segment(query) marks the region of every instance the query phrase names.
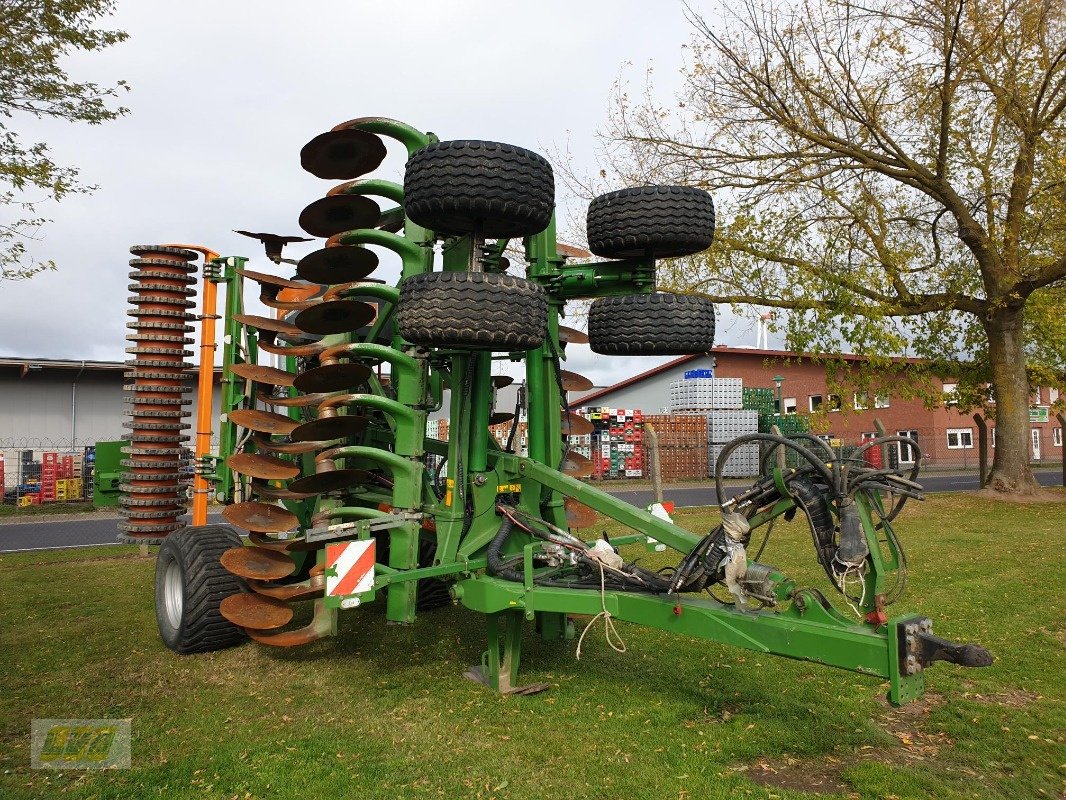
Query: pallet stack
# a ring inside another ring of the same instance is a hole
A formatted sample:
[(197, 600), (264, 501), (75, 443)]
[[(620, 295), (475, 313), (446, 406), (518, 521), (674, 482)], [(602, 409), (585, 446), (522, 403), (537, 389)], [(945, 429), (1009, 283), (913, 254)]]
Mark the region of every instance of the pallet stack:
[(661, 478), (666, 481), (701, 479), (707, 476), (708, 449), (707, 444), (707, 425), (705, 416), (695, 414), (672, 414), (646, 416), (645, 421), (654, 427), (659, 448)]
[(41, 503), (57, 501), (56, 495), (59, 466), (58, 452), (46, 452), (42, 454), (39, 497)]
[(579, 412), (594, 425), (594, 431), (590, 434), (570, 437), (569, 445), (577, 452), (593, 461), (594, 479), (606, 480), (644, 477), (643, 433), (644, 415), (640, 409), (618, 409), (606, 407), (589, 407)]

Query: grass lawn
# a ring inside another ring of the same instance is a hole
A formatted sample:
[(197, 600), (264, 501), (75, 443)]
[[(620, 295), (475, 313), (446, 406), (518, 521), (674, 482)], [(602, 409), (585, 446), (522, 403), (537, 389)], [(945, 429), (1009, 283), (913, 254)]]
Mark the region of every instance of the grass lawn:
[(0, 504), (0, 517), (9, 518), (24, 518), (53, 515), (90, 513), (95, 510), (90, 500), (85, 502), (70, 502), (38, 504), (22, 507), (18, 507), (12, 504)]
[[(996, 664), (980, 671), (938, 664), (928, 672), (926, 700), (895, 710), (882, 701), (888, 685), (870, 677), (691, 640), (619, 623), (628, 651), (619, 655), (605, 644), (601, 626), (588, 633), (580, 663), (574, 660), (574, 642), (547, 644), (527, 635), (521, 681), (553, 683), (551, 691), (531, 697), (500, 697), (460, 677), (485, 646), (481, 617), (458, 607), (432, 612), (410, 627), (385, 626), (380, 604), (341, 614), (341, 636), (281, 652), (252, 644), (204, 656), (179, 657), (164, 648), (156, 635), (152, 591), (153, 561), (119, 547), (0, 556), (0, 674), (4, 675), (0, 721), (0, 796), (111, 798), (569, 798), (794, 798), (816, 796), (880, 798), (1028, 798), (1061, 796), (1066, 773), (1062, 599), (1066, 503), (1002, 505), (965, 495), (941, 495), (908, 508), (898, 525), (910, 559), (910, 591), (893, 611), (927, 612), (941, 636), (978, 642), (994, 652)], [(48, 718), (132, 718), (134, 769), (105, 772), (30, 770), (29, 720)], [(779, 525), (762, 560), (826, 589), (805, 525)], [(705, 530), (715, 517), (710, 509), (676, 514), (691, 530)]]

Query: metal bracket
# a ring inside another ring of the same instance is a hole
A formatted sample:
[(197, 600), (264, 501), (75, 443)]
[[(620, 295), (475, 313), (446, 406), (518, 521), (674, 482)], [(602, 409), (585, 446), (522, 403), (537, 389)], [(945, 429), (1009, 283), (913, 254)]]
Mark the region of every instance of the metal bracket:
[(992, 665), (993, 659), (988, 650), (975, 644), (959, 644), (932, 634), (932, 622), (929, 618), (918, 617), (900, 622), (899, 640), (901, 645), (899, 655), (901, 673), (906, 676), (916, 675), (937, 660), (968, 667), (980, 667)]
[(318, 542), (339, 539), (344, 539), (399, 527), (412, 521), (421, 522), (424, 515), (417, 512), (403, 512), (375, 518), (308, 529), (305, 533), (306, 542)]

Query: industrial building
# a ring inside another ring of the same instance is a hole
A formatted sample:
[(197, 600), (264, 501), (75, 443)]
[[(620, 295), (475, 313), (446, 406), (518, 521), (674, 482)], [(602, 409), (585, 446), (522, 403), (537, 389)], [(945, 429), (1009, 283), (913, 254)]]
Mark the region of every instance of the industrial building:
[[(875, 419), (881, 420), (888, 434), (899, 434), (917, 440), (922, 451), (925, 466), (936, 468), (974, 468), (978, 462), (978, 430), (971, 411), (962, 413), (950, 404), (950, 396), (956, 385), (948, 380), (942, 381), (946, 404), (929, 410), (920, 399), (906, 399), (893, 394), (890, 387), (883, 387), (871, 397), (854, 394), (842, 398), (828, 391), (825, 366), (794, 352), (721, 346), (706, 354), (684, 356), (610, 386), (590, 392), (573, 404), (575, 408), (609, 407), (641, 410), (645, 415), (669, 413), (670, 385), (694, 370), (711, 370), (717, 378), (742, 378), (745, 387), (775, 389), (785, 414), (812, 414), (812, 430), (826, 438), (854, 444), (875, 437)], [(1031, 460), (1036, 464), (1057, 463), (1063, 459), (1062, 428), (1051, 409), (1059, 398), (1056, 390), (1045, 387), (1034, 389), (1031, 404)], [(903, 443), (896, 448), (900, 463), (913, 463), (912, 449)], [(991, 447), (995, 447), (994, 422), (989, 421)], [(843, 355), (845, 362), (859, 362), (860, 356)]]
[[(19, 481), (18, 468), (21, 451), (32, 450), (36, 460), (43, 452), (78, 453), (100, 441), (119, 440), (124, 432), (124, 372), (129, 368), (120, 362), (1, 357), (0, 362), (0, 453), (7, 468), (3, 470), (5, 486), (13, 486)], [(214, 391), (215, 419), (218, 418), (221, 392)], [(216, 387), (221, 381), (221, 370), (215, 370)], [(195, 402), (194, 392), (188, 396)]]

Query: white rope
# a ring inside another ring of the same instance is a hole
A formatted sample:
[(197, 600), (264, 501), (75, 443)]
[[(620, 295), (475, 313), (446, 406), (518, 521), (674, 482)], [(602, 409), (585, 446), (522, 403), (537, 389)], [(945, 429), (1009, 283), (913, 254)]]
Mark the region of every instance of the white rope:
[[(867, 587), (863, 576), (860, 571), (860, 567), (856, 566), (847, 568), (841, 577), (841, 590), (847, 603), (854, 613), (861, 619), (863, 615), (860, 609), (864, 604)], [(859, 607), (856, 607), (851, 601), (847, 594), (847, 577), (852, 570), (855, 570), (861, 584), (862, 589), (859, 601)]]
[[(580, 661), (583, 640), (591, 627), (602, 617), (605, 623), (605, 635), (607, 643), (618, 653), (626, 653), (626, 646), (614, 625), (611, 613), (607, 610), (605, 602), (605, 573), (603, 564), (598, 562), (601, 579), (601, 611), (589, 621), (579, 637), (576, 653), (576, 659)], [(612, 641), (612, 635), (617, 642)]]

